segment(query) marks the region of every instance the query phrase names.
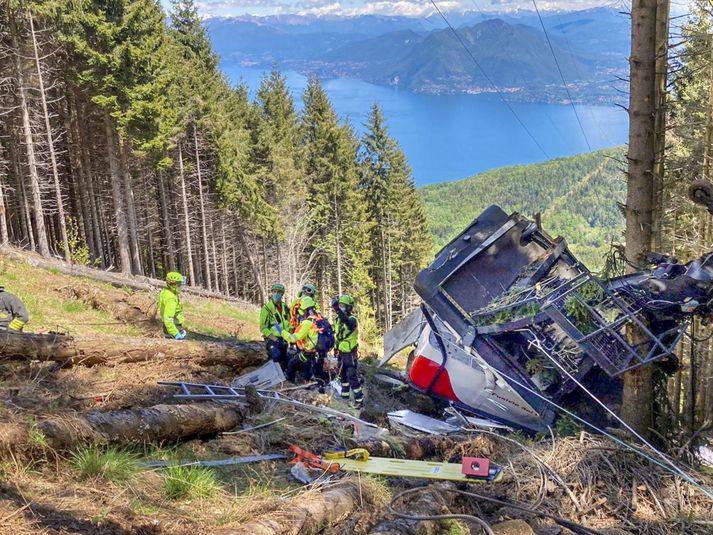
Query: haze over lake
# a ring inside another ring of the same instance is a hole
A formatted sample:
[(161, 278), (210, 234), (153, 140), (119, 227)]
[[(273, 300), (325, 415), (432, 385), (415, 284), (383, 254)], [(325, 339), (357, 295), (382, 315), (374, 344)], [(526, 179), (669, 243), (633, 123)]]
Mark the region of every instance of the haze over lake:
[[(362, 133), (370, 107), (377, 101), (382, 108), (392, 136), (398, 140), (410, 162), (417, 185), (460, 179), (488, 169), (510, 165), (531, 163), (624, 144), (627, 140), (628, 118), (624, 110), (618, 107), (577, 105), (577, 110), (589, 144), (585, 140), (571, 105), (528, 103), (509, 103), (545, 152), (540, 149), (497, 95), (440, 95), (418, 94), (352, 79), (323, 80), (323, 85), (338, 115), (348, 119), (358, 133)], [(239, 64), (223, 62), (220, 66), (234, 84), (244, 80), (253, 97), (265, 69), (244, 67)], [(287, 71), (286, 76), (298, 110), (302, 109), (301, 94), (307, 84), (307, 78), (299, 73)]]

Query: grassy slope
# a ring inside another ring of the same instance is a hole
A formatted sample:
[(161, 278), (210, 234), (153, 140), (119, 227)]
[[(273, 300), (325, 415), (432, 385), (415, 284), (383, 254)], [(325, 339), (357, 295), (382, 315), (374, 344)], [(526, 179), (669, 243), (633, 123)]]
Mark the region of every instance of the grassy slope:
[[(41, 332), (54, 331), (77, 335), (146, 336), (161, 336), (160, 329), (155, 322), (125, 323), (117, 321), (109, 312), (96, 309), (82, 301), (68, 296), (68, 289), (78, 285), (86, 286), (102, 295), (118, 299), (127, 298), (131, 303), (138, 302), (152, 306), (158, 297), (142, 291), (115, 288), (110, 285), (89, 279), (65, 275), (56, 270), (50, 270), (34, 267), (24, 262), (2, 258), (0, 262), (0, 283), (23, 300), (29, 310), (31, 321), (25, 329), (29, 332)], [(257, 325), (257, 311), (247, 310), (229, 302), (183, 294), (182, 298), (186, 317), (186, 327), (189, 331), (217, 337), (229, 337), (238, 334), (241, 339), (260, 339)]]
[(560, 158), (538, 164), (514, 166), (491, 170), (459, 181), (428, 185), (421, 190), (436, 248), (440, 248), (462, 230), (483, 210), (491, 204), (498, 204), (506, 211), (517, 211), (529, 216), (540, 211), (543, 215), (543, 225), (551, 233), (565, 236), (576, 254), (593, 269), (601, 268), (601, 258), (612, 239), (620, 239), (624, 220), (616, 203), (624, 201), (625, 181), (620, 169), (621, 147), (565, 158)]

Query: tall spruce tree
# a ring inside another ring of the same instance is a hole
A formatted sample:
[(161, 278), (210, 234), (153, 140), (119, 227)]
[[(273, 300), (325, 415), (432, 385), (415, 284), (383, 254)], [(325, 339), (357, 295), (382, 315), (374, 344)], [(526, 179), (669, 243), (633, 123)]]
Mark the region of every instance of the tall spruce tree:
[(392, 177), (392, 161), (394, 154), (394, 142), (389, 136), (383, 115), (378, 105), (374, 103), (367, 121), (367, 130), (362, 139), (362, 144), (359, 156), (359, 184), (364, 196), (368, 217), (373, 224), (370, 230), (370, 241), (371, 247), (369, 264), (371, 277), (375, 284), (372, 294), (377, 320), (384, 329), (388, 330), (392, 323), (392, 296), (391, 277), (389, 271), (389, 256), (391, 248), (391, 216), (389, 207), (390, 197), (390, 181)]
[[(368, 225), (366, 215), (366, 205), (363, 193), (358, 187), (359, 180), (356, 161), (357, 143), (349, 125), (340, 125), (336, 114), (318, 79), (313, 77), (309, 82), (304, 94), (304, 112), (300, 127), (307, 183), (307, 203), (311, 229), (316, 237), (311, 247), (312, 251), (320, 251), (317, 276), (323, 294), (338, 295), (348, 291), (363, 303), (371, 286), (366, 261), (369, 257), (368, 246)], [(368, 311), (368, 307), (362, 307), (362, 314)]]

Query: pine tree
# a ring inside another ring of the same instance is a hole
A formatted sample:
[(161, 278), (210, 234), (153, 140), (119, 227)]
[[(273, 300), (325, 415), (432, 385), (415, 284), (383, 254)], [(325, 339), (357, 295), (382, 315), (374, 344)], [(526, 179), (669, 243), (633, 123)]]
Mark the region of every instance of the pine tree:
[[(368, 230), (363, 192), (358, 188), (358, 177), (356, 160), (357, 144), (351, 128), (347, 125), (340, 125), (330, 102), (317, 78), (311, 78), (303, 96), (305, 108), (300, 127), (304, 153), (305, 168), (308, 187), (307, 200), (311, 227), (316, 237), (310, 249), (321, 251), (317, 279), (320, 283), (322, 295), (338, 295), (348, 291), (362, 302), (371, 286), (365, 262), (369, 257), (367, 244)], [(362, 314), (366, 311), (367, 307), (362, 307)]]
[(372, 295), (378, 321), (386, 331), (392, 325), (392, 296), (391, 277), (389, 271), (389, 258), (392, 246), (391, 239), (391, 220), (389, 212), (389, 184), (392, 173), (392, 160), (394, 153), (394, 144), (388, 133), (383, 115), (378, 105), (374, 103), (367, 121), (367, 132), (363, 135), (359, 159), (360, 188), (364, 195), (368, 218), (373, 224), (370, 231), (371, 252), (369, 261), (371, 277), (375, 285)]

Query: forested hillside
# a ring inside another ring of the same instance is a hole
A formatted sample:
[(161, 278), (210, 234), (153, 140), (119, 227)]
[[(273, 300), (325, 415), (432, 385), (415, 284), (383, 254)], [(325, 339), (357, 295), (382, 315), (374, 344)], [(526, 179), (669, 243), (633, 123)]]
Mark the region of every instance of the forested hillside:
[(411, 281), (431, 248), (425, 217), (405, 157), (388, 132), (378, 106), (373, 106), (366, 134), (359, 140), (350, 126), (337, 117), (318, 80), (312, 79), (303, 96), (305, 110), (299, 115), (283, 78), (276, 70), (265, 77), (252, 102), (245, 87), (230, 87), (221, 72), (193, 0), (173, 0), (170, 17), (152, 0), (114, 0), (107, 2), (53, 0), (3, 3), (0, 22), (0, 240), (50, 256), (62, 256), (77, 263), (158, 277), (176, 268), (188, 276), (190, 284), (260, 302), (271, 281), (284, 280), (291, 296), (307, 281), (316, 282), (322, 301), (342, 292), (354, 293), (365, 319), (374, 314), (383, 328), (412, 306)]
[(545, 229), (554, 235), (564, 235), (580, 259), (593, 269), (601, 268), (602, 256), (612, 240), (621, 240), (624, 222), (623, 216), (618, 204), (624, 201), (626, 184), (622, 169), (623, 148), (617, 148), (553, 160), (539, 164), (507, 167), (482, 173), (463, 180), (426, 186), (421, 191), (426, 207), (428, 220), (437, 248), (443, 246), (459, 232), (488, 205), (498, 204), (507, 211), (518, 211), (529, 216), (541, 211)]

